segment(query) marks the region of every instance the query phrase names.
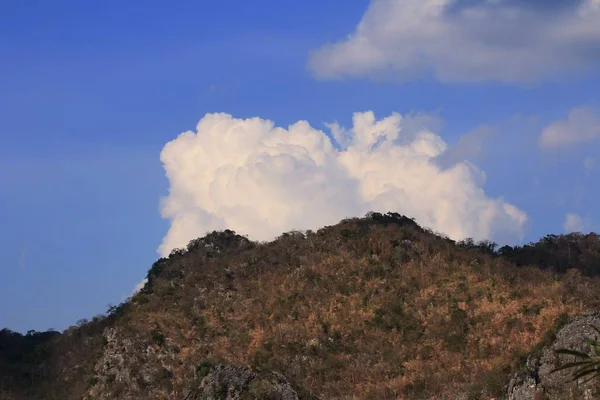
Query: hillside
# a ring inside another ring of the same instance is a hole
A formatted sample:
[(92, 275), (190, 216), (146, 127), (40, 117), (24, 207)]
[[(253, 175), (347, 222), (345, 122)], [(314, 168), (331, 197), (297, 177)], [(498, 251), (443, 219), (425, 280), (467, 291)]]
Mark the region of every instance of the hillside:
[[(204, 377), (220, 365), (247, 366), (260, 377), (274, 370), (282, 374), (301, 399), (391, 399), (395, 398), (488, 399), (501, 397), (511, 374), (523, 367), (528, 356), (548, 342), (569, 317), (600, 308), (600, 280), (592, 276), (600, 273), (600, 238), (596, 235), (550, 236), (535, 244), (514, 248), (465, 241), (458, 243), (419, 227), (413, 220), (394, 213), (371, 214), (364, 218), (349, 219), (314, 232), (289, 232), (268, 243), (255, 243), (230, 231), (214, 232), (157, 261), (148, 272), (148, 282), (141, 292), (104, 315), (78, 324), (61, 333), (33, 333), (23, 336), (6, 330), (0, 331), (0, 399), (201, 399), (196, 392)], [(272, 398), (273, 385), (265, 380), (253, 386), (246, 398)]]

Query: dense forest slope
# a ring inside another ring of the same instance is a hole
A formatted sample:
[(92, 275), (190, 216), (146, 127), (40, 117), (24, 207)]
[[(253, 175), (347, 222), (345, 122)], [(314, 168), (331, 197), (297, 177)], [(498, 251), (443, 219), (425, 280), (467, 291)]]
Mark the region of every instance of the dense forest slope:
[(515, 248), (467, 240), (458, 243), (419, 227), (413, 220), (394, 213), (373, 213), (364, 218), (350, 219), (314, 232), (289, 232), (268, 243), (255, 243), (230, 231), (214, 232), (157, 261), (148, 272), (148, 284), (130, 300), (89, 321), (83, 321), (60, 334), (56, 332), (18, 334), (6, 330), (0, 331), (0, 399), (209, 399), (203, 390), (214, 373), (235, 367), (248, 377), (242, 399), (294, 398), (296, 393), (300, 399), (392, 399), (396, 398), (481, 399), (500, 398), (512, 374), (524, 367), (528, 356), (550, 342), (562, 323), (585, 310), (600, 310), (600, 264), (600, 237), (594, 234), (584, 235), (548, 236), (537, 243)]

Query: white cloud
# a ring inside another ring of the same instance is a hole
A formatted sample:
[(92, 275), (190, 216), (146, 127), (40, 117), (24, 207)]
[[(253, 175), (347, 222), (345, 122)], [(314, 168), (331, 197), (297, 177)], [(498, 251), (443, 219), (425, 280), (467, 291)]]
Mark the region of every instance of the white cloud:
[(446, 150), (446, 145), (440, 136), (423, 127), (429, 119), (412, 117), (405, 120), (398, 113), (377, 121), (372, 112), (354, 113), (352, 130), (335, 124), (334, 133), (344, 145), (335, 147), (324, 132), (313, 128), (305, 121), (299, 121), (285, 129), (275, 126), (273, 122), (259, 118), (237, 119), (227, 114), (207, 114), (198, 123), (196, 132), (185, 132), (164, 146), (161, 156), (170, 184), (170, 194), (162, 201), (162, 215), (172, 223), (158, 251), (166, 256), (174, 248), (184, 247), (192, 238), (203, 236), (207, 231), (230, 228), (255, 240), (269, 240), (286, 231), (313, 229), (337, 222), (342, 218), (363, 215), (368, 211), (397, 211), (415, 218), (419, 223), (457, 239), (466, 237), (487, 238), (503, 242), (522, 237), (526, 214), (502, 199), (489, 199), (482, 188), (485, 174), (470, 163), (461, 162), (442, 170), (434, 160)]
[(539, 146), (545, 150), (558, 150), (573, 146), (585, 144), (600, 139), (600, 121), (592, 109), (583, 107), (571, 109), (566, 120), (555, 121), (546, 127), (542, 132), (539, 138)]
[(472, 81), (495, 80), (510, 82), (525, 82), (569, 72), (591, 70), (600, 60), (600, 23), (600, 0), (594, 0), (407, 0), (372, 0), (356, 29), (342, 41), (324, 46), (311, 55), (308, 66), (321, 78), (337, 78), (345, 76), (379, 76), (406, 79), (425, 74), (432, 74), (441, 81)]
[(563, 228), (566, 233), (577, 232), (582, 232), (590, 226), (589, 220), (585, 219), (578, 215), (573, 213), (567, 213), (564, 221)]
[(142, 289), (143, 289), (149, 279), (145, 278), (143, 280), (136, 284), (130, 295), (130, 297), (134, 296), (136, 294)]

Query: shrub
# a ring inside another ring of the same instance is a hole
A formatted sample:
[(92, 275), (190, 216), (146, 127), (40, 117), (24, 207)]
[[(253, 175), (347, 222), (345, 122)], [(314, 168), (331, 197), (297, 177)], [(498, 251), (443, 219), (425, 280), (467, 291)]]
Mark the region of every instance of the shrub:
[(213, 365), (210, 361), (203, 361), (201, 364), (196, 367), (196, 374), (197, 378), (201, 380), (202, 379), (209, 374), (211, 369), (212, 369)]
[(253, 399), (260, 400), (276, 400), (276, 390), (274, 386), (269, 382), (260, 378), (256, 378), (250, 383), (249, 391)]
[(160, 346), (164, 344), (165, 340), (165, 336), (164, 335), (161, 331), (157, 330), (153, 330), (151, 335), (152, 339), (153, 342)]

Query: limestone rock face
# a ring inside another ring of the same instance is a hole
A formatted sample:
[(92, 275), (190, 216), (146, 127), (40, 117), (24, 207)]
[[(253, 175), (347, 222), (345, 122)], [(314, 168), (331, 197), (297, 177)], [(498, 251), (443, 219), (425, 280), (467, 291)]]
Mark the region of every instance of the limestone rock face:
[(144, 386), (152, 384), (154, 375), (153, 366), (148, 363), (148, 355), (145, 347), (142, 342), (133, 337), (128, 337), (116, 328), (107, 328), (104, 333), (105, 342), (103, 354), (95, 367), (96, 376), (88, 393), (88, 399), (111, 399), (114, 395), (113, 387), (119, 387), (124, 398), (135, 398), (143, 392)]
[(184, 394), (184, 400), (232, 400), (255, 399), (288, 400), (298, 400), (298, 396), (283, 375), (273, 372), (266, 374), (257, 374), (244, 366), (217, 365), (202, 379), (198, 388), (187, 390)]
[(508, 387), (508, 400), (550, 400), (583, 399), (588, 400), (600, 398), (600, 387), (597, 379), (584, 384), (585, 378), (581, 379), (577, 382), (571, 382), (572, 371), (567, 369), (553, 373), (550, 372), (557, 367), (567, 362), (577, 361), (575, 357), (564, 355), (558, 356), (554, 351), (560, 349), (571, 349), (588, 353), (589, 347), (583, 342), (587, 339), (597, 338), (598, 334), (590, 325), (600, 326), (600, 312), (589, 312), (576, 317), (559, 330), (552, 345), (543, 348), (540, 354), (529, 358), (524, 372), (516, 374), (511, 380)]
[[(182, 365), (177, 359), (176, 354), (166, 342), (160, 346), (150, 345), (134, 334), (125, 332), (118, 328), (107, 328), (104, 332), (103, 354), (95, 365), (95, 374), (84, 400), (104, 400), (121, 399), (125, 400), (179, 398), (186, 400), (249, 400), (253, 399), (276, 400), (298, 400), (298, 395), (284, 376), (276, 372), (258, 373), (244, 366), (224, 365), (205, 366), (201, 369)], [(177, 366), (194, 372), (189, 374), (180, 374), (182, 379), (178, 380), (173, 372)]]

